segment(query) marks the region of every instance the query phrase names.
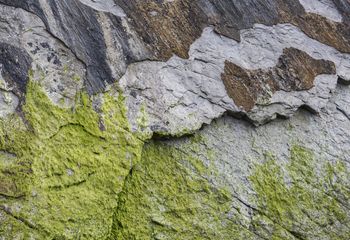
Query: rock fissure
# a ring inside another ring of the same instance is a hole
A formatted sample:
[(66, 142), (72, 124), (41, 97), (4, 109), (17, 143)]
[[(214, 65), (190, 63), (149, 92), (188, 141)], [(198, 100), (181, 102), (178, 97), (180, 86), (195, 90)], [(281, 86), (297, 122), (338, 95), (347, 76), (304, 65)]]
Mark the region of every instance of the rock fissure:
[(0, 205), (0, 210), (12, 218), (16, 219), (15, 220), (20, 222), (30, 228), (36, 230), (38, 230), (38, 228), (34, 225), (28, 221), (23, 218), (17, 216), (12, 213), (7, 207)]

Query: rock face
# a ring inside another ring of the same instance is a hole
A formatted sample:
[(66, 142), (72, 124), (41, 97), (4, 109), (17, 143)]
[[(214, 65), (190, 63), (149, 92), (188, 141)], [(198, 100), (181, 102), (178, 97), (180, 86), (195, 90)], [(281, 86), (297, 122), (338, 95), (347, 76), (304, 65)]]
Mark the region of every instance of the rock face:
[(136, 0), (132, 1), (116, 0), (0, 0), (0, 240), (19, 239), (342, 239), (350, 239), (350, 63), (350, 2), (346, 0), (217, 0)]

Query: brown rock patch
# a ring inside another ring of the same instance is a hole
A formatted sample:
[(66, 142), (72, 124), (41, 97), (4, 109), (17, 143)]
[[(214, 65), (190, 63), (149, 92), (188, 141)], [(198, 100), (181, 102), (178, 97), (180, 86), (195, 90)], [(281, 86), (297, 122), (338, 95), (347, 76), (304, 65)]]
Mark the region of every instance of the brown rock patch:
[(243, 108), (246, 111), (250, 111), (259, 100), (269, 99), (273, 93), (280, 90), (287, 91), (286, 92), (308, 90), (314, 86), (314, 80), (317, 75), (324, 74), (336, 74), (334, 63), (326, 60), (316, 60), (304, 52), (294, 48), (286, 48), (280, 57), (276, 66), (268, 69), (248, 70), (228, 61), (225, 62), (225, 69), (222, 77), (229, 96), (233, 99), (236, 105)]

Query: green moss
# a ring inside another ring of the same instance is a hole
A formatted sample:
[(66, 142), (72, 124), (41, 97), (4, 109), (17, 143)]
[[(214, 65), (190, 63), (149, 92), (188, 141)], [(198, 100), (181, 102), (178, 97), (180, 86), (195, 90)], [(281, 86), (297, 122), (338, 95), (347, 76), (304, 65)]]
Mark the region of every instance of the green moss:
[(80, 82), (81, 81), (81, 77), (79, 75), (75, 75), (74, 74), (73, 79), (75, 82)]
[(31, 228), (24, 223), (17, 219), (9, 215), (8, 215), (1, 210), (0, 211), (0, 237), (6, 237), (3, 239), (45, 239), (45, 235), (42, 234), (34, 229)]
[(202, 136), (197, 134), (187, 140), (183, 139), (180, 145), (172, 140), (170, 144), (159, 142), (152, 142), (144, 148), (142, 162), (133, 169), (127, 179), (119, 200), (118, 208), (115, 213), (112, 239), (254, 239), (258, 238), (273, 239), (346, 239), (350, 236), (349, 227), (349, 178), (350, 174), (344, 164), (339, 163), (333, 164), (328, 163), (321, 167), (317, 166), (313, 153), (309, 150), (300, 146), (292, 146), (290, 153), (290, 161), (286, 165), (277, 161), (274, 155), (270, 153), (265, 154), (265, 163), (257, 166), (254, 172), (249, 179), (257, 195), (251, 195), (252, 207), (252, 218), (248, 224), (241, 214), (239, 207), (235, 205), (230, 191), (214, 186), (210, 179), (216, 176), (215, 172), (199, 156), (203, 155), (208, 156), (212, 155), (200, 148), (206, 145)]
[[(133, 165), (139, 161), (143, 143), (142, 139), (136, 134), (131, 133), (126, 116), (126, 110), (120, 93), (117, 98), (108, 93), (104, 95), (101, 113), (97, 114), (93, 109), (91, 101), (87, 95), (82, 93), (77, 97), (76, 106), (72, 109), (63, 109), (53, 105), (37, 83), (29, 82), (27, 89), (26, 102), (23, 108), (26, 122), (17, 116), (1, 121), (0, 149), (13, 153), (15, 157), (8, 166), (0, 166), (1, 176), (0, 193), (8, 197), (0, 200), (0, 205), (9, 207), (16, 218), (31, 222), (36, 229), (48, 239), (102, 239), (109, 235), (112, 221), (112, 211), (117, 204), (117, 194), (121, 191), (125, 177)], [(35, 230), (23, 228), (23, 232)]]
[(349, 176), (349, 172), (345, 168), (339, 167), (339, 164), (333, 165), (329, 163), (318, 170), (312, 151), (300, 146), (293, 146), (291, 149), (291, 156), (290, 163), (284, 168), (277, 164), (276, 160), (270, 157), (264, 164), (257, 167), (250, 179), (257, 194), (256, 203), (257, 205), (253, 221), (256, 230), (261, 235), (271, 239), (348, 239), (350, 235), (349, 193), (346, 189), (350, 182), (348, 177), (345, 180), (337, 175)]
[(143, 103), (141, 106), (138, 118), (137, 119), (137, 124), (139, 128), (139, 130), (140, 132), (145, 130), (148, 125), (149, 125), (148, 121), (149, 123), (149, 118), (148, 113), (147, 113), (145, 104)]
[(114, 217), (114, 234), (111, 239), (237, 239), (253, 239), (251, 233), (239, 224), (235, 216), (230, 212), (232, 203), (231, 194), (223, 189), (214, 187), (205, 176), (211, 172), (199, 159), (193, 156), (189, 152), (200, 149), (194, 143), (200, 140), (195, 137), (178, 148), (161, 143), (151, 143), (144, 148), (142, 162), (133, 169), (127, 180), (119, 201), (118, 208)]

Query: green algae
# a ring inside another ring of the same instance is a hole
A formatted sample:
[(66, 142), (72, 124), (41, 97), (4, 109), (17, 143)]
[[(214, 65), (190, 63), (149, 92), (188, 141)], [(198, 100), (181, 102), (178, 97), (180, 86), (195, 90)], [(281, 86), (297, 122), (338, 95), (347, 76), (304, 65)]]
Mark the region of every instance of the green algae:
[(320, 169), (318, 169), (314, 155), (311, 151), (303, 147), (294, 145), (291, 149), (291, 158), (289, 164), (284, 168), (277, 163), (276, 159), (269, 157), (265, 163), (257, 167), (250, 179), (257, 194), (255, 201), (257, 206), (252, 224), (258, 233), (268, 239), (348, 239), (350, 235), (349, 190), (345, 187), (349, 185), (349, 173), (345, 167), (338, 167), (340, 163), (334, 164), (328, 163)]
[[(12, 153), (16, 157), (6, 166), (1, 166), (0, 185), (0, 194), (5, 196), (0, 202), (0, 206), (6, 206), (9, 212), (2, 212), (11, 220), (4, 220), (3, 225), (15, 227), (14, 221), (18, 224), (26, 224), (30, 226), (22, 229), (23, 235), (20, 239), (24, 239), (33, 232), (39, 232), (46, 239), (103, 239), (108, 236), (111, 228), (113, 210), (117, 204), (117, 195), (121, 191), (125, 177), (133, 165), (139, 161), (143, 143), (141, 137), (131, 132), (126, 116), (126, 109), (121, 95), (117, 90), (113, 93), (107, 93), (102, 96), (102, 104), (98, 114), (93, 107), (90, 98), (84, 93), (78, 94), (75, 108), (65, 109), (54, 106), (41, 89), (40, 84), (30, 81), (27, 88), (26, 102), (23, 108), (25, 122), (16, 115), (1, 122), (0, 149)], [(19, 219), (25, 219), (24, 223), (18, 223)]]

